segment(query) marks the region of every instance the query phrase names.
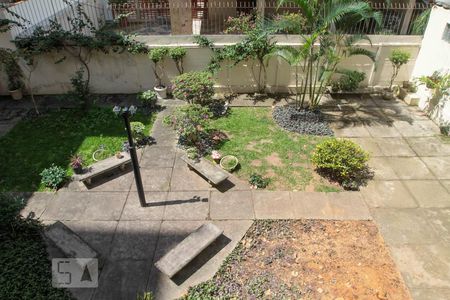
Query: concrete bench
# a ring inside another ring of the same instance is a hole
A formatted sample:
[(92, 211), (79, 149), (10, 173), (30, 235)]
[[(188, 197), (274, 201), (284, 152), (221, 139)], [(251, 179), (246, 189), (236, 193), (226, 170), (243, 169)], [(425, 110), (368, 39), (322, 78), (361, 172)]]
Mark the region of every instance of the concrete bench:
[(219, 237), (224, 232), (212, 223), (208, 223), (201, 226), (197, 229), (159, 260), (155, 265), (158, 269), (170, 278), (173, 276), (190, 262), (201, 252)]
[(127, 164), (131, 162), (130, 154), (125, 152), (121, 152), (123, 158), (118, 158), (115, 156), (99, 161), (93, 164), (88, 167), (86, 172), (82, 174), (74, 174), (72, 178), (77, 181), (81, 181), (85, 182), (89, 184), (91, 183), (91, 179), (97, 176), (119, 167), (123, 170)]
[(60, 221), (58, 221), (53, 224), (47, 227), (44, 231), (44, 236), (67, 256), (67, 258), (99, 258), (98, 253), (93, 249), (83, 240), (75, 233)]
[(187, 163), (189, 169), (197, 171), (201, 175), (212, 185), (216, 186), (225, 180), (229, 177), (228, 173), (223, 170), (215, 165), (206, 160), (202, 159), (198, 161), (191, 160), (186, 156), (182, 156), (181, 159)]

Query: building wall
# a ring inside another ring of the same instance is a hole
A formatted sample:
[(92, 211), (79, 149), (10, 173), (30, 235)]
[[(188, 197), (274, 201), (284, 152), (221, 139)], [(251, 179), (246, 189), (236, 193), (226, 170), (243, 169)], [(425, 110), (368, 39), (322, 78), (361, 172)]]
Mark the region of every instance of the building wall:
[[(92, 90), (96, 93), (133, 93), (152, 88), (155, 83), (151, 61), (144, 55), (93, 53), (89, 63), (92, 74)], [(360, 56), (351, 58), (342, 63), (342, 67), (361, 70), (368, 75), (364, 85), (375, 86), (387, 86), (391, 72), (391, 66), (387, 58), (393, 48), (407, 49), (412, 55), (412, 59), (401, 71), (397, 79), (399, 82), (409, 80), (421, 42), (421, 38), (416, 36), (372, 36), (372, 47), (368, 44), (361, 45), (378, 52), (379, 61), (375, 66), (368, 58)], [(32, 86), (35, 94), (58, 94), (66, 92), (70, 89), (70, 78), (80, 66), (76, 59), (72, 58), (68, 55), (65, 61), (55, 64), (65, 53), (55, 53), (38, 57), (36, 67), (31, 77)], [(206, 48), (199, 48), (192, 40), (192, 36), (144, 36), (141, 40), (152, 46), (183, 46), (189, 48), (185, 62), (185, 71), (204, 70), (211, 58), (211, 51)], [(253, 62), (249, 61), (234, 67), (224, 66), (216, 77), (216, 86), (218, 90), (231, 90), (235, 92), (253, 92), (255, 84), (253, 79), (251, 66)], [(272, 58), (269, 63), (267, 78), (267, 83), (271, 91), (290, 91), (295, 86), (294, 69), (278, 58)], [(165, 84), (169, 85), (172, 78), (178, 74), (174, 62), (167, 58), (164, 64), (166, 72), (164, 80)], [(220, 35), (212, 37), (218, 47), (239, 41), (243, 36)], [(280, 45), (299, 45), (301, 39), (297, 36), (282, 36), (275, 37)], [(3, 79), (0, 83), (0, 94), (7, 94), (5, 83)], [(255, 71), (257, 75), (257, 65)]]

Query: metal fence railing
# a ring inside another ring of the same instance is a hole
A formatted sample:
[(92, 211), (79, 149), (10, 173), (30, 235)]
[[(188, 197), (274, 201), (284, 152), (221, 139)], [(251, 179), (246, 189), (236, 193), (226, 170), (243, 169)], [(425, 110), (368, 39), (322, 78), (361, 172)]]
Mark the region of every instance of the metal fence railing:
[[(295, 13), (300, 10), (293, 3), (278, 7), (277, 1), (266, 1), (265, 7), (258, 7), (255, 1), (233, 1), (229, 0), (217, 1), (210, 1), (204, 0), (172, 2), (161, 0), (157, 3), (140, 0), (122, 4), (113, 4), (109, 6), (113, 18), (117, 20), (121, 30), (141, 34), (223, 34), (226, 30), (228, 18), (246, 14), (262, 14), (269, 19), (274, 19), (285, 13)], [(373, 9), (380, 12), (383, 16), (382, 26), (377, 26), (374, 21), (357, 23), (348, 33), (407, 35), (412, 34), (412, 27), (414, 22), (420, 14), (432, 6), (431, 4), (421, 4), (409, 5), (401, 3), (394, 3), (390, 5), (383, 3), (371, 3)]]
[[(12, 27), (11, 32), (13, 38), (20, 35), (27, 35), (39, 27), (47, 28), (53, 22), (58, 22), (65, 30), (72, 26), (71, 21), (78, 12), (75, 5), (82, 3), (83, 18), (89, 19), (95, 28), (99, 28), (108, 21), (114, 21), (119, 31), (144, 35), (154, 35), (209, 34), (225, 34), (229, 18), (250, 14), (263, 15), (267, 19), (275, 20), (290, 13), (298, 13), (299, 9), (293, 4), (288, 4), (278, 7), (277, 1), (265, 1), (263, 8), (257, 5), (261, 1), (251, 0), (191, 0), (187, 1), (151, 0), (134, 0), (121, 4), (107, 4), (108, 0), (29, 0), (16, 3), (9, 8), (15, 15), (5, 14), (7, 18), (17, 21), (24, 25)], [(432, 4), (416, 4), (412, 6), (400, 3), (394, 3), (390, 5), (383, 3), (371, 3), (373, 9), (380, 12), (383, 16), (382, 26), (377, 26), (374, 21), (367, 21), (358, 23), (348, 30), (348, 33), (405, 35), (416, 34), (412, 29), (414, 22), (424, 11), (430, 8)]]

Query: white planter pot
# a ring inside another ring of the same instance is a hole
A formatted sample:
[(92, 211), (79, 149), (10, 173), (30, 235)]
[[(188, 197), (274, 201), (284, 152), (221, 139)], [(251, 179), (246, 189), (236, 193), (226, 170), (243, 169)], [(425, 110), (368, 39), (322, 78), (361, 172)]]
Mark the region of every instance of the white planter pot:
[(167, 87), (154, 87), (154, 91), (157, 93), (158, 99), (166, 99), (167, 97)]
[(23, 94), (21, 89), (19, 89), (10, 91), (9, 92), (11, 96), (14, 100), (21, 100), (23, 98)]

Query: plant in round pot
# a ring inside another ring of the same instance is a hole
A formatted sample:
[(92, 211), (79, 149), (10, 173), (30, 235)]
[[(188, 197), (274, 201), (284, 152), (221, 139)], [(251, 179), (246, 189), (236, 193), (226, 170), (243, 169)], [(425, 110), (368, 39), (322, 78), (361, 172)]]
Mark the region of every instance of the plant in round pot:
[(398, 93), (399, 89), (397, 86), (394, 90), (393, 88), (393, 84), (400, 70), (400, 68), (408, 62), (411, 56), (412, 55), (408, 52), (404, 51), (400, 49), (394, 49), (391, 53), (389, 57), (389, 61), (391, 62), (393, 70), (391, 75), (390, 84), (388, 89), (383, 91), (382, 95), (383, 99), (387, 100), (391, 100), (394, 99), (394, 93)]
[(19, 100), (23, 98), (22, 88), (24, 87), (23, 80), (23, 73), (20, 67), (17, 62), (17, 53), (9, 49), (0, 51), (0, 63), (4, 66), (8, 79), (8, 88), (10, 94), (14, 100)]
[(83, 173), (83, 169), (84, 161), (81, 155), (77, 154), (73, 156), (72, 156), (71, 160), (70, 165), (73, 170), (75, 174), (81, 174)]
[(232, 155), (225, 155), (220, 161), (220, 165), (223, 169), (228, 171), (231, 172), (235, 170), (239, 163), (238, 158)]
[[(154, 65), (153, 68), (154, 73), (157, 84), (154, 88), (155, 91), (160, 99), (166, 99), (167, 97), (167, 87), (162, 84), (162, 77), (164, 73), (164, 67), (163, 63), (165, 58), (168, 54), (170, 50), (166, 47), (157, 47), (159, 48), (154, 48), (149, 51), (149, 57), (152, 61)], [(161, 73), (158, 72), (158, 70), (161, 70)]]

